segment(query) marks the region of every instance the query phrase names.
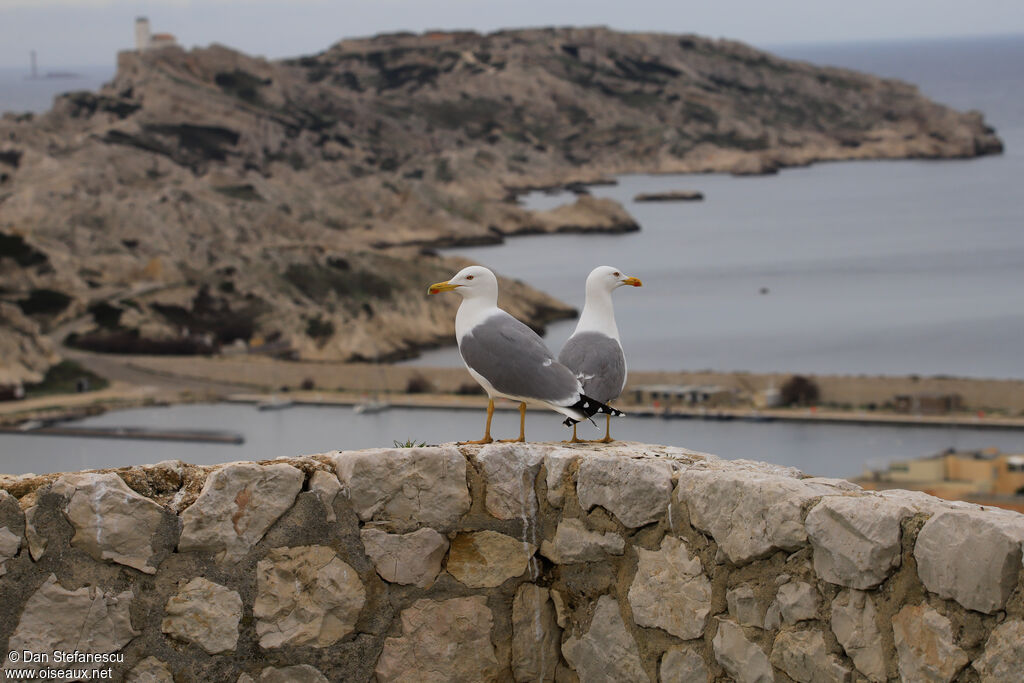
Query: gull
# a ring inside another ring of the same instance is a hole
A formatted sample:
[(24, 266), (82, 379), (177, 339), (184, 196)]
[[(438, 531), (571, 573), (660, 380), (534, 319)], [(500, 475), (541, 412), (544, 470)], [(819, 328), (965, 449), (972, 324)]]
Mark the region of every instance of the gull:
[(599, 413), (618, 415), (623, 414), (584, 394), (581, 384), (572, 371), (557, 361), (537, 334), (527, 326), (497, 306), (498, 284), (495, 276), (487, 267), (471, 266), (461, 270), (449, 280), (431, 285), (427, 294), (455, 291), (463, 298), (456, 315), (456, 335), (460, 354), (470, 374), (485, 390), (489, 396), (485, 432), (482, 440), (464, 442), (476, 444), (492, 443), (490, 429), (495, 397), (504, 397), (519, 402), (520, 432), (517, 442), (525, 442), (525, 413), (527, 403), (544, 406), (566, 416), (564, 423), (568, 426)]
[[(643, 284), (638, 278), (625, 276), (622, 272), (612, 266), (598, 266), (587, 277), (585, 289), (585, 305), (575, 330), (564, 346), (558, 357), (559, 362), (572, 370), (587, 395), (603, 403), (608, 403), (619, 397), (625, 386), (627, 374), (626, 362), (614, 316), (611, 292), (624, 285), (639, 287)], [(610, 419), (606, 419), (606, 436), (599, 442), (610, 443)], [(572, 442), (578, 442), (574, 423)]]

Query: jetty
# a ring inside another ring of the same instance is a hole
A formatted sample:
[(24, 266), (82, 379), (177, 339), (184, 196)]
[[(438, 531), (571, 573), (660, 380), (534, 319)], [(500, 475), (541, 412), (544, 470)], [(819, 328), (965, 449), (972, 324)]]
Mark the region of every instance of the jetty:
[(7, 433), (27, 435), (61, 436), (85, 438), (127, 439), (161, 441), (190, 442), (224, 444), (244, 444), (244, 437), (236, 432), (216, 430), (190, 430), (151, 428), (147, 427), (101, 426), (92, 427), (65, 425), (43, 425), (38, 427), (0, 426), (0, 433)]

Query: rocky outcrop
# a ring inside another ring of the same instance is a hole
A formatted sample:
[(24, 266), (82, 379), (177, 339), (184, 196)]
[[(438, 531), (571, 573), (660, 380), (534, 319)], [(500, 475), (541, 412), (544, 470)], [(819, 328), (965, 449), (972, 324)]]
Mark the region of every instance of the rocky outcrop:
[[(352, 360), (398, 358), (452, 338), (454, 300), (426, 300), (422, 287), (458, 271), (459, 260), (419, 252), (426, 246), (499, 242), (505, 235), (532, 232), (635, 230), (637, 225), (619, 205), (584, 195), (572, 206), (534, 214), (507, 200), (525, 188), (579, 185), (625, 172), (701, 172), (764, 173), (820, 160), (967, 157), (1001, 151), (1001, 143), (978, 113), (960, 113), (926, 99), (910, 84), (781, 59), (738, 43), (689, 35), (618, 33), (601, 27), (389, 35), (342, 41), (314, 55), (273, 62), (220, 47), (121, 52), (115, 79), (98, 93), (68, 93), (41, 117), (6, 117), (1, 121), (0, 280), (7, 307), (30, 319), (0, 326), (0, 376), (34, 379), (53, 361), (51, 348), (39, 332), (69, 331), (63, 323), (82, 318), (76, 346), (127, 353), (204, 353), (240, 343), (254, 350), (313, 359)], [(536, 326), (574, 314), (571, 308), (525, 285), (502, 281), (512, 312)], [(17, 317), (0, 307), (0, 322)]]
[[(88, 663), (119, 680), (323, 681), (327, 680), (704, 681), (997, 681), (1018, 679), (1024, 634), (1021, 544), (1024, 516), (904, 491), (869, 492), (840, 481), (808, 478), (796, 470), (658, 446), (620, 443), (611, 445), (509, 444), (345, 451), (269, 462), (200, 467), (173, 462), (118, 470), (6, 479), (11, 494), (0, 492), (0, 641), (19, 651), (63, 649), (108, 654), (108, 660)], [(968, 562), (950, 544), (972, 553)]]
[[(0, 386), (20, 386), (27, 383), (34, 383), (42, 381), (46, 370), (59, 359), (51, 341), (42, 335), (38, 322), (25, 315), (17, 306), (7, 302), (0, 302)], [(3, 260), (0, 256), (0, 274)], [(4, 279), (1, 273), (0, 280)]]
[(634, 196), (634, 202), (652, 202), (675, 201), (700, 201), (704, 199), (704, 194), (698, 191), (680, 190), (672, 191), (650, 193), (640, 193)]

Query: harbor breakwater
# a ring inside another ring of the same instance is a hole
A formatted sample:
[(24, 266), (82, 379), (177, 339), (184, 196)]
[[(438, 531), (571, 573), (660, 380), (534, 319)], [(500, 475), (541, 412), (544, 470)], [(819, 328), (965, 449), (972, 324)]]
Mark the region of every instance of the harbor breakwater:
[[(843, 480), (807, 477), (794, 469), (653, 445), (622, 443), (609, 445), (509, 444), (344, 451), (265, 462), (200, 467), (172, 461), (117, 470), (0, 478), (0, 640), (7, 668), (96, 668), (116, 680), (463, 681), (697, 681), (730, 677), (738, 681), (1010, 680), (1024, 669), (1023, 515), (901, 491), (867, 492)], [(57, 653), (76, 653), (74, 664), (53, 660)]]

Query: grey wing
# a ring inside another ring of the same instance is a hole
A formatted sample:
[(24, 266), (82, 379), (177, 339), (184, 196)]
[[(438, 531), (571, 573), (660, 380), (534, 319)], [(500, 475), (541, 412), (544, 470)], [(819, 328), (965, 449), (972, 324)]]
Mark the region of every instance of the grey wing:
[(571, 337), (566, 343), (559, 356), (558, 360), (573, 371), (581, 382), (586, 395), (596, 400), (607, 403), (620, 395), (625, 382), (626, 374), (625, 358), (621, 346), (618, 341), (608, 336), (595, 332), (582, 332)]
[(460, 340), (459, 348), (466, 365), (488, 380), (497, 391), (511, 396), (536, 399), (560, 405), (572, 405), (579, 397), (579, 383), (570, 370), (554, 360), (553, 356), (536, 333), (515, 318), (503, 312), (488, 319), (475, 327)]

